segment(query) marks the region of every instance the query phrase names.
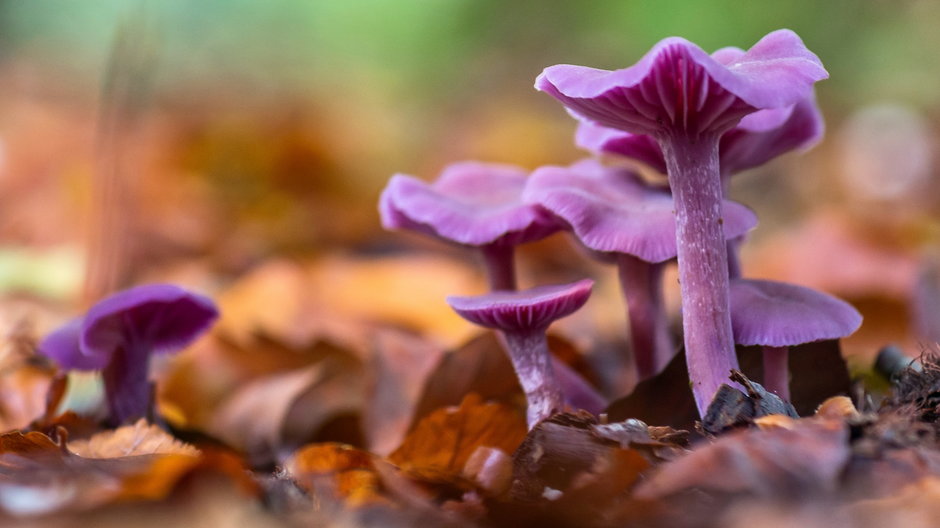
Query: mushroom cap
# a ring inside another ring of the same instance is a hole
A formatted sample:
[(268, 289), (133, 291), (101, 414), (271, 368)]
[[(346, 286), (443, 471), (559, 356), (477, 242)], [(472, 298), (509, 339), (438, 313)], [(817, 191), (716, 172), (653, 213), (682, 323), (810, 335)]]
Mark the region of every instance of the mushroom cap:
[(102, 368), (107, 362), (98, 357), (87, 356), (82, 353), (79, 344), (83, 318), (74, 318), (61, 326), (45, 337), (38, 345), (38, 351), (43, 355), (52, 359), (63, 368), (79, 370), (93, 370)]
[(590, 296), (593, 280), (585, 279), (569, 284), (542, 286), (520, 291), (497, 291), (477, 296), (452, 296), (447, 298), (448, 304), (464, 319), (484, 327), (510, 332), (525, 332), (545, 329), (555, 320), (571, 314), (581, 307)]
[(710, 55), (694, 44), (682, 38), (672, 37), (660, 41), (636, 64), (624, 69), (610, 71), (571, 65), (557, 65), (546, 68), (536, 80), (535, 87), (554, 97), (575, 113), (601, 125), (633, 133), (656, 134), (672, 131), (683, 131), (688, 133), (723, 132), (731, 128), (743, 117), (758, 110), (787, 107), (811, 95), (812, 84), (829, 76), (817, 56), (808, 50), (798, 36), (790, 30), (778, 30), (767, 35), (746, 52), (733, 48), (724, 48)]
[(736, 343), (743, 345), (757, 345), (779, 347), (792, 346), (815, 341), (841, 338), (851, 334), (861, 326), (862, 317), (856, 309), (846, 302), (832, 296), (801, 286), (773, 281), (749, 279), (735, 279), (730, 282), (730, 300), (732, 327)]
[[(814, 98), (810, 97), (784, 108), (761, 110), (745, 116), (735, 127), (722, 135), (719, 144), (720, 169), (723, 174), (732, 175), (761, 165), (792, 150), (805, 150), (811, 148), (822, 138), (824, 131), (823, 119)], [(576, 134), (575, 141), (578, 146), (596, 154), (613, 154), (637, 160), (663, 174), (667, 171), (661, 148), (651, 136), (643, 134), (633, 134), (595, 124), (581, 118)]]
[(73, 320), (48, 336), (40, 346), (41, 352), (54, 359), (64, 367), (85, 370), (101, 369), (107, 365), (117, 349), (127, 346), (146, 347), (151, 353), (174, 352), (187, 345), (208, 328), (218, 316), (218, 311), (210, 299), (171, 284), (152, 284), (140, 286), (119, 292), (99, 302), (90, 309), (84, 318)]
[(479, 246), (497, 243), (513, 245), (540, 239), (560, 229), (559, 225), (548, 215), (534, 206), (522, 203), (521, 197), (528, 173), (520, 168), (509, 165), (473, 162), (461, 162), (449, 165), (436, 181), (430, 184), (410, 176), (399, 174), (393, 176), (381, 195), (379, 208), (383, 226), (387, 229), (408, 229), (467, 246)]
[[(584, 246), (597, 252), (630, 254), (648, 262), (656, 263), (675, 258), (677, 253), (675, 216), (672, 196), (667, 187), (647, 184), (635, 172), (623, 168), (607, 167), (595, 160), (585, 159), (568, 167), (548, 166), (536, 170), (530, 178), (523, 195), (523, 201), (541, 206), (568, 224)], [(722, 205), (723, 230), (727, 239), (741, 236), (757, 225), (757, 217), (748, 207), (725, 199)]]

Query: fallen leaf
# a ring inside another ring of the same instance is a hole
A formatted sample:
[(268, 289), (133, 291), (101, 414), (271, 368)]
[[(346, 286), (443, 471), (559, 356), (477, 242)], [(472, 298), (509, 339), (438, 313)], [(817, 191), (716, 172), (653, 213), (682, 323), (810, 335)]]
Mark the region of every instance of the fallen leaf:
[(478, 394), (482, 399), (504, 401), (522, 401), (524, 397), (511, 363), (493, 332), (487, 332), (477, 336), (457, 349), (446, 353), (431, 374), (427, 378), (414, 412), (410, 429), (414, 428), (420, 420), (439, 408), (457, 405), (469, 394)]
[(427, 380), (442, 359), (444, 352), (437, 346), (424, 339), (398, 332), (385, 331), (377, 335), (376, 350), (369, 368), (372, 380), (369, 384), (368, 395), (362, 422), (368, 448), (376, 454), (387, 455), (399, 445), (407, 432)]
[(179, 454), (193, 456), (199, 455), (199, 450), (192, 446), (179, 441), (155, 425), (149, 424), (144, 419), (140, 419), (135, 424), (122, 426), (116, 429), (102, 432), (94, 435), (88, 439), (69, 442), (66, 447), (73, 453), (86, 458), (97, 458), (101, 459), (128, 456), (162, 454)]
[(389, 455), (389, 461), (401, 467), (405, 474), (433, 482), (449, 482), (459, 480), (469, 459), (480, 446), (499, 449), (509, 454), (519, 446), (526, 434), (526, 419), (520, 410), (497, 402), (484, 403), (478, 395), (472, 394), (465, 397), (459, 407), (447, 407), (436, 410), (421, 420), (394, 452)]
[(285, 462), (285, 469), (301, 486), (311, 491), (321, 494), (327, 493), (353, 507), (388, 502), (381, 492), (381, 480), (375, 469), (375, 455), (343, 444), (333, 443), (307, 445), (295, 453)]
[(851, 455), (847, 426), (840, 421), (823, 421), (804, 418), (791, 428), (776, 428), (769, 430), (748, 429), (735, 431), (719, 437), (714, 443), (700, 447), (678, 459), (663, 465), (637, 488), (635, 496), (642, 499), (656, 499), (693, 489), (731, 494), (742, 493), (777, 499), (788, 497), (805, 498), (818, 497), (836, 490), (839, 483), (839, 478)]
[(259, 379), (249, 383), (233, 394), (220, 406), (209, 427), (209, 432), (238, 448), (244, 449), (255, 463), (264, 463), (277, 459), (277, 451), (310, 441), (319, 428), (338, 415), (360, 412), (363, 405), (364, 383), (361, 365), (353, 356), (337, 353), (308, 367)]

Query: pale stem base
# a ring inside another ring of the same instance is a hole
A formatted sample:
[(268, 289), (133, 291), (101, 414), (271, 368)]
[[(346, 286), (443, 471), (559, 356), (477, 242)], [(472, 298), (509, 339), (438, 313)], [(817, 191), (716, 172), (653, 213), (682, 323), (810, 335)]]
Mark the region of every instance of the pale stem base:
[(508, 348), (511, 361), (527, 399), (527, 421), (530, 430), (539, 422), (562, 410), (565, 403), (553, 370), (545, 332), (543, 330), (525, 333), (503, 333)]

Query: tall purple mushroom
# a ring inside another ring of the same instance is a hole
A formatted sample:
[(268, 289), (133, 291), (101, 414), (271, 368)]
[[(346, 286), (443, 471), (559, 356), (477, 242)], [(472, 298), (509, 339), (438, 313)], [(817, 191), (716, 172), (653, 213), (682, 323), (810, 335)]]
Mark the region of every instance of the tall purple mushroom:
[(586, 279), (571, 284), (543, 286), (521, 291), (497, 291), (485, 295), (465, 297), (448, 297), (447, 301), (458, 314), (469, 321), (484, 327), (499, 330), (505, 339), (510, 358), (527, 399), (527, 419), (530, 430), (535, 424), (564, 409), (564, 396), (559, 382), (554, 373), (546, 336), (546, 328), (555, 320), (568, 315), (580, 308), (589, 298), (593, 281)]
[(103, 379), (110, 420), (116, 424), (146, 416), (151, 398), (151, 390), (148, 376), (150, 355), (157, 353), (173, 353), (186, 346), (207, 330), (218, 316), (218, 312), (212, 300), (169, 284), (153, 284), (132, 288), (115, 294), (94, 305), (83, 318), (71, 321), (49, 335), (39, 344), (39, 351), (67, 369), (88, 370), (101, 370)]
[[(646, 183), (634, 172), (625, 168), (607, 167), (595, 160), (586, 159), (567, 167), (548, 166), (537, 169), (532, 175), (523, 194), (523, 201), (540, 205), (563, 221), (583, 245), (606, 260), (616, 261), (622, 291), (627, 306), (632, 347), (639, 377), (643, 379), (656, 374), (668, 363), (674, 352), (662, 295), (662, 274), (666, 262), (676, 257), (676, 226), (672, 196), (667, 188)], [(739, 237), (755, 226), (758, 220), (750, 208), (725, 200), (722, 204), (725, 237)]]
[(862, 321), (860, 313), (846, 302), (829, 295), (802, 286), (767, 280), (737, 279), (730, 282), (731, 319), (735, 340), (738, 344), (749, 346), (758, 345), (763, 347), (764, 387), (789, 401), (788, 347), (816, 341), (846, 337), (858, 329)]
[(473, 162), (461, 162), (449, 165), (434, 183), (430, 184), (410, 176), (398, 174), (392, 177), (381, 196), (379, 208), (383, 225), (386, 229), (407, 229), (433, 236), (460, 245), (478, 248), (483, 257), (492, 290), (514, 290), (516, 286), (513, 258), (515, 245), (540, 239), (560, 229), (551, 217), (534, 206), (521, 203), (521, 196), (528, 174), (522, 169), (508, 165)]
[(719, 162), (719, 139), (746, 116), (760, 110), (786, 108), (810, 96), (814, 83), (829, 76), (816, 56), (807, 49), (796, 34), (788, 30), (778, 30), (764, 37), (743, 55), (728, 61), (732, 53), (720, 50), (712, 57), (687, 40), (673, 36), (660, 42), (635, 65), (622, 70), (608, 71), (572, 65), (558, 65), (547, 68), (536, 80), (536, 88), (556, 98), (576, 114), (601, 125), (633, 133), (646, 134), (655, 139), (663, 153), (676, 210), (678, 259), (682, 298), (685, 347), (692, 388), (699, 410), (703, 414), (715, 393), (736, 365), (728, 304), (728, 267), (720, 204), (722, 192)]

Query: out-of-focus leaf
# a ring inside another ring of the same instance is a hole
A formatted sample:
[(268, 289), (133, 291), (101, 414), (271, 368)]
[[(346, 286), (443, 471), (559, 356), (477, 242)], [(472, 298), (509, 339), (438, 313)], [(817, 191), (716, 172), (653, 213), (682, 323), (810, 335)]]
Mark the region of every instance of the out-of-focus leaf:
[(199, 450), (174, 438), (158, 427), (147, 423), (144, 419), (140, 419), (134, 424), (121, 427), (96, 434), (87, 439), (69, 442), (67, 446), (71, 452), (82, 457), (102, 459), (141, 455), (164, 454), (179, 454), (193, 456), (199, 455)]
[(377, 503), (387, 503), (381, 492), (381, 479), (375, 469), (375, 455), (346, 445), (335, 443), (309, 444), (294, 453), (285, 464), (286, 471), (304, 488), (319, 493), (328, 493), (354, 507)]
[[(135, 449), (130, 446), (138, 439), (133, 425), (113, 433), (103, 433), (97, 440), (75, 443), (79, 449), (94, 456), (80, 456), (41, 433), (33, 432), (24, 434), (17, 432), (0, 435), (0, 510), (17, 517), (68, 511), (73, 512), (89, 510), (107, 504), (132, 500), (158, 500), (166, 497), (187, 477), (205, 474), (221, 474), (248, 493), (254, 492), (253, 485), (246, 475), (244, 466), (229, 455), (200, 456), (182, 453), (191, 450), (177, 443), (170, 454), (164, 454), (166, 443), (152, 441), (157, 435), (148, 428), (139, 429), (148, 439)], [(130, 451), (130, 456), (118, 455)]]
[(836, 491), (841, 474), (851, 455), (847, 427), (842, 421), (824, 421), (813, 419), (803, 419), (793, 428), (775, 428), (768, 430), (746, 429), (720, 436), (713, 444), (701, 447), (678, 459), (662, 466), (638, 487), (636, 494), (637, 498), (654, 499), (693, 489), (733, 494), (741, 493), (773, 498), (818, 496)]
[(513, 452), (526, 435), (526, 424), (524, 415), (517, 409), (497, 402), (484, 403), (478, 395), (472, 394), (464, 398), (459, 407), (447, 407), (438, 409), (422, 419), (408, 435), (403, 442), (389, 457), (389, 461), (399, 466), (408, 475), (434, 482), (449, 482), (459, 480), (470, 457), (481, 447), (497, 448), (507, 453)]
[(446, 354), (434, 370), (428, 377), (412, 419), (412, 428), (423, 418), (439, 408), (457, 405), (469, 394), (477, 394), (484, 399), (504, 401), (520, 401), (523, 397), (522, 391), (512, 366), (494, 332), (487, 332), (476, 337), (457, 349)]
[(363, 417), (363, 427), (369, 449), (376, 454), (386, 455), (399, 446), (412, 421), (412, 416), (428, 377), (442, 359), (443, 351), (437, 346), (425, 340), (398, 332), (384, 331), (377, 336), (376, 347), (370, 367), (371, 379), (368, 398)]
[(309, 441), (320, 427), (336, 415), (360, 412), (363, 404), (364, 384), (362, 366), (355, 357), (338, 353), (305, 368), (258, 379), (246, 385), (230, 396), (219, 408), (209, 427), (209, 432), (235, 446), (247, 451), (256, 462), (274, 461), (277, 451)]

